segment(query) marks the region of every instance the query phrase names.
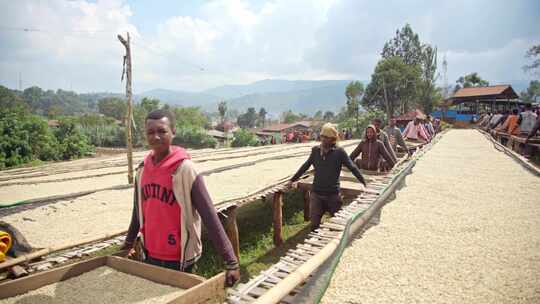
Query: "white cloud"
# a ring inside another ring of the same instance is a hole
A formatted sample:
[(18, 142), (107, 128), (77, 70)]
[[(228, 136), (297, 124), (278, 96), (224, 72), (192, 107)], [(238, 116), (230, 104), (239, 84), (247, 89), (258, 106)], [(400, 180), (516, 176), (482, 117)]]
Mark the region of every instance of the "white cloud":
[(464, 0), (435, 2), (423, 0), (400, 1), (332, 0), (270, 0), (256, 7), (245, 0), (219, 0), (204, 2), (194, 15), (180, 15), (166, 18), (143, 36), (129, 18), (134, 14), (128, 2), (117, 0), (100, 0), (96, 2), (55, 0), (47, 1), (28, 1), (9, 2), (0, 13), (0, 26), (7, 28), (33, 28), (43, 30), (39, 32), (0, 30), (0, 82), (11, 87), (17, 87), (18, 72), (22, 72), (25, 85), (36, 84), (46, 88), (73, 88), (80, 91), (121, 91), (123, 86), (119, 82), (123, 49), (114, 34), (129, 30), (133, 35), (134, 89), (137, 92), (158, 87), (187, 90), (197, 90), (224, 84), (243, 83), (268, 78), (311, 79), (353, 78), (365, 80), (369, 79), (384, 43), (392, 37), (396, 29), (409, 22), (423, 41), (437, 45), (441, 54), (446, 53), (448, 57), (450, 83), (458, 76), (475, 70), (492, 81), (524, 78), (521, 68), (525, 61), (523, 57), (526, 48), (540, 40), (535, 24), (540, 16), (540, 2), (523, 0), (511, 2), (492, 0), (468, 1)]

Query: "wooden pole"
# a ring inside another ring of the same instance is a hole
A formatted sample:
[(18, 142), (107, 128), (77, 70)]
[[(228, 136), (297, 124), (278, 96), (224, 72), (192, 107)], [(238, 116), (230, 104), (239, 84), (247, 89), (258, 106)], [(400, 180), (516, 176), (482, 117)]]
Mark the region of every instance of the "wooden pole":
[(282, 214), (282, 198), (283, 194), (280, 190), (274, 194), (273, 199), (273, 224), (274, 234), (273, 239), (275, 247), (283, 245), (282, 228), (283, 219)]
[(227, 235), (232, 245), (235, 254), (239, 262), (240, 257), (239, 240), (239, 235), (236, 217), (237, 213), (237, 207), (233, 206), (225, 211), (226, 215), (226, 218), (223, 218), (224, 228)]
[(304, 201), (304, 220), (306, 221), (310, 221), (310, 192), (309, 190), (305, 190), (303, 191)]
[(127, 157), (128, 163), (128, 183), (131, 184), (133, 183), (133, 170), (132, 149), (133, 151), (132, 134), (133, 113), (132, 104), (132, 66), (131, 59), (130, 38), (129, 31), (127, 34), (127, 39), (125, 39), (120, 35), (117, 36), (119, 40), (124, 46), (126, 50), (126, 54), (124, 57), (124, 70), (122, 76), (122, 80), (125, 72), (126, 78), (126, 88), (127, 104), (126, 127)]

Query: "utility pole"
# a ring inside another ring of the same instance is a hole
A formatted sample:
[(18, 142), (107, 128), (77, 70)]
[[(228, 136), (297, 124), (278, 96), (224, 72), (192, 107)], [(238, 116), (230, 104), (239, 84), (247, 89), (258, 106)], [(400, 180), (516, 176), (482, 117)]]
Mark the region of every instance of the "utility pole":
[(126, 90), (127, 102), (126, 133), (127, 144), (128, 176), (128, 183), (133, 184), (133, 168), (132, 151), (133, 147), (132, 140), (132, 124), (133, 120), (132, 99), (132, 67), (130, 43), (130, 36), (128, 31), (126, 40), (121, 35), (117, 35), (119, 41), (122, 43), (126, 50), (126, 54), (123, 58), (123, 64), (122, 81), (126, 74)]

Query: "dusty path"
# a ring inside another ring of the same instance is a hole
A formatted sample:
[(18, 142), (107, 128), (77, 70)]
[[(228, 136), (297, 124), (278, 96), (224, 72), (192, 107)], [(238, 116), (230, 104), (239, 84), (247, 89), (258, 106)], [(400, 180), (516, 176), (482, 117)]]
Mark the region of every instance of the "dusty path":
[[(60, 201), (33, 209), (4, 216), (2, 220), (12, 224), (24, 234), (33, 247), (47, 247), (74, 243), (82, 239), (101, 236), (128, 228), (133, 203), (133, 189), (100, 191), (92, 194)], [(245, 162), (261, 161), (254, 164), (224, 171), (205, 176), (205, 181), (212, 199), (216, 205), (227, 200), (242, 198), (253, 192), (293, 174), (307, 158), (307, 155), (314, 143), (297, 145), (283, 145), (265, 152), (260, 149), (258, 154), (245, 157), (196, 163), (199, 172)], [(23, 187), (34, 186), (43, 193), (56, 194), (61, 190), (71, 193), (75, 187), (89, 187), (108, 178), (112, 183), (118, 181), (119, 177), (125, 180), (125, 176), (110, 175), (99, 178), (90, 178), (65, 182), (18, 186)], [(25, 198), (36, 194), (36, 192), (19, 191), (14, 193), (3, 190), (9, 187), (0, 187), (0, 193), (12, 197), (16, 195)], [(345, 148), (349, 153), (355, 148), (354, 144)], [(244, 155), (247, 149), (238, 149), (237, 153)], [(265, 159), (277, 156), (288, 156), (281, 159)], [(302, 152), (304, 156), (291, 156)], [(357, 142), (352, 141), (342, 144), (346, 145)], [(91, 183), (86, 185), (81, 183)]]
[(531, 174), (503, 153), (497, 152), (481, 134), (473, 130), (451, 130), (416, 165), (411, 176), (407, 177), (407, 186), (397, 193), (397, 198), (383, 209), (380, 224), (370, 229), (347, 248), (343, 255), (322, 303), (540, 303), (540, 179)]

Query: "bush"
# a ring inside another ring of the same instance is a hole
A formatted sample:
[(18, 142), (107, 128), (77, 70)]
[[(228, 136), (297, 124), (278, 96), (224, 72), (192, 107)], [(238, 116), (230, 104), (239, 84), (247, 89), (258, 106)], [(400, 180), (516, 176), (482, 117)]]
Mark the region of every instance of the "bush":
[(88, 155), (94, 151), (94, 147), (90, 145), (87, 138), (82, 133), (72, 120), (67, 119), (61, 121), (59, 126), (55, 129), (54, 133), (59, 143), (58, 147), (60, 156), (64, 160), (68, 160)]
[(252, 133), (245, 129), (239, 129), (238, 131), (234, 132), (234, 139), (232, 143), (232, 147), (257, 146), (258, 142), (256, 135)]
[(173, 144), (181, 146), (187, 148), (216, 148), (217, 142), (213, 137), (208, 135), (204, 129), (196, 127), (183, 127), (181, 128), (177, 128), (176, 135), (173, 140)]

